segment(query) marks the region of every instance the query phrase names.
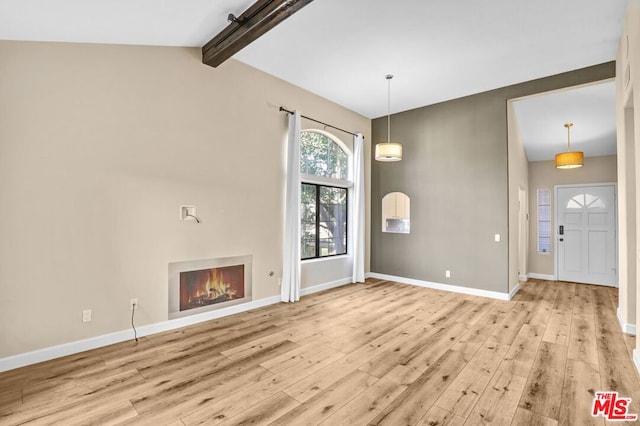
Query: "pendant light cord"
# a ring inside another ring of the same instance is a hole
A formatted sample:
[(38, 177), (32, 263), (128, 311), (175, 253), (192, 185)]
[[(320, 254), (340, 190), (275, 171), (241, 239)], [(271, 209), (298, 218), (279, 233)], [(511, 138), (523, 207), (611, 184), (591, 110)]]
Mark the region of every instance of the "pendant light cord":
[(387, 79), (388, 83), (388, 124), (387, 122), (388, 138), (387, 143), (391, 143), (390, 140), (390, 86), (391, 80), (393, 77), (393, 75), (389, 74), (384, 77)]

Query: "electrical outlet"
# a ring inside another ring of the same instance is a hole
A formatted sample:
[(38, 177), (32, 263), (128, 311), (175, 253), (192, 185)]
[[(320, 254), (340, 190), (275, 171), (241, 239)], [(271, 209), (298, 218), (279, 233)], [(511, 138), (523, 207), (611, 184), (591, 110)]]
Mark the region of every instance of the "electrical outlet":
[(82, 311), (82, 321), (83, 323), (90, 322), (92, 319), (92, 313), (91, 309), (86, 309)]
[(450, 278), (451, 276), (451, 272), (450, 270), (446, 270), (445, 272), (445, 276), (446, 278)]
[(137, 298), (133, 298), (131, 299), (130, 300), (130, 306), (131, 310), (133, 310), (135, 305), (135, 308), (137, 308), (139, 307), (138, 300)]

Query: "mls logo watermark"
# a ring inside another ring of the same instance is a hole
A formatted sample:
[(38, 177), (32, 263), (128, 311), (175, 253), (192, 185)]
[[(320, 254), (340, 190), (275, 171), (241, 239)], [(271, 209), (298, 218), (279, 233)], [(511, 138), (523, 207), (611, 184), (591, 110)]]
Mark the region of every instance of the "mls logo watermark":
[(618, 397), (618, 392), (612, 391), (607, 392), (596, 392), (593, 402), (591, 416), (596, 417), (601, 415), (606, 419), (610, 421), (634, 421), (638, 419), (638, 415), (629, 413), (631, 398)]

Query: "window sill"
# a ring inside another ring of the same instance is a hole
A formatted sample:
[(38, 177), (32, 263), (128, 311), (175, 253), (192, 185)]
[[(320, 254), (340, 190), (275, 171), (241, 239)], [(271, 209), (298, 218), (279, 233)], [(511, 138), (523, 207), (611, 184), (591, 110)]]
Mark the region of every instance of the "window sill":
[(327, 257), (323, 257), (317, 258), (300, 260), (302, 264), (311, 263), (321, 262), (335, 260), (347, 259), (351, 257), (348, 253), (344, 255), (339, 255)]

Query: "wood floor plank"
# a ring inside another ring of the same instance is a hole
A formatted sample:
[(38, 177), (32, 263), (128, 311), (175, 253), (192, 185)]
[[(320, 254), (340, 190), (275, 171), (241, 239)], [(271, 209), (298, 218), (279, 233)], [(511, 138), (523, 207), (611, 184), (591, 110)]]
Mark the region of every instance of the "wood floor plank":
[(420, 348), (418, 352), (414, 353), (409, 357), (401, 358), (399, 364), (394, 367), (385, 377), (395, 380), (397, 383), (407, 385), (412, 383), (419, 377), (444, 354), (453, 347), (453, 346), (468, 329), (466, 324), (455, 322), (449, 327), (439, 330), (425, 345)]
[(523, 392), (526, 382), (525, 378), (498, 371), (496, 373), (483, 394), (466, 421), (464, 425), (510, 425), (518, 406), (518, 403)]
[(418, 355), (424, 347), (429, 345), (432, 342), (438, 341), (441, 336), (445, 333), (446, 328), (437, 328), (430, 325), (426, 325), (416, 324), (420, 327), (412, 327), (408, 335), (404, 338), (396, 339), (397, 344), (390, 345), (387, 349), (378, 353), (377, 355), (362, 363), (359, 369), (376, 377), (383, 377), (396, 367), (407, 363)]
[(417, 424), (417, 426), (461, 426), (465, 424), (465, 419), (459, 416), (457, 416), (447, 411), (436, 406), (432, 406), (432, 407), (423, 417)]
[(600, 354), (600, 372), (602, 388), (603, 391), (617, 391), (621, 397), (632, 398), (630, 409), (630, 413), (637, 414), (640, 416), (640, 381), (638, 378), (638, 374), (631, 360), (620, 358), (612, 362), (607, 362), (605, 354)]
[(520, 330), (505, 356), (499, 368), (500, 370), (513, 375), (517, 375), (525, 378), (529, 377), (542, 337), (540, 330), (541, 326), (527, 324), (523, 324)]
[(520, 408), (518, 408), (511, 424), (513, 426), (519, 426), (523, 425), (532, 426), (556, 426), (559, 424), (556, 420), (545, 417), (527, 410)]
[(581, 360), (588, 363), (598, 365), (599, 361), (598, 356), (598, 346), (596, 340), (595, 324), (593, 316), (574, 314), (572, 317), (571, 329), (569, 338), (568, 353), (568, 358), (576, 360)]
[(402, 330), (392, 330), (387, 333), (379, 337), (368, 344), (338, 360), (331, 365), (299, 381), (285, 390), (288, 395), (303, 403), (331, 385), (360, 367), (378, 354), (383, 352), (389, 347), (399, 340), (404, 338)]
[(0, 393), (0, 413), (8, 411), (23, 404), (22, 391), (19, 389), (14, 389), (10, 390), (6, 390)]
[(153, 425), (164, 422), (168, 419), (180, 419), (207, 404), (215, 402), (242, 386), (249, 387), (258, 382), (263, 381), (274, 375), (260, 367), (255, 366), (238, 375), (230, 376), (228, 380), (212, 383), (208, 381), (198, 382), (196, 386), (188, 387), (182, 396), (179, 392), (166, 395), (154, 393), (155, 389), (146, 388), (135, 391), (135, 396), (127, 395), (126, 397), (135, 404), (139, 404), (143, 401), (147, 403), (135, 418), (122, 422), (121, 425), (131, 425), (146, 424)]
[(350, 353), (393, 330), (414, 318), (403, 314), (402, 316), (387, 317), (383, 320), (372, 321), (367, 325), (363, 326), (358, 332), (344, 335), (337, 339), (331, 339), (330, 347), (345, 353)]
[(534, 302), (538, 298), (538, 294), (542, 291), (545, 285), (545, 281), (534, 279), (532, 279), (527, 281), (520, 284), (520, 289), (512, 300), (514, 302)]
[(296, 372), (300, 367), (307, 368), (318, 363), (322, 360), (337, 354), (344, 357), (344, 354), (332, 348), (321, 345), (316, 345), (312, 344), (310, 345), (300, 346), (290, 351), (278, 356), (266, 360), (259, 364), (264, 368), (274, 373), (280, 373), (284, 371), (291, 372)]
[(236, 426), (268, 424), (274, 424), (273, 421), (297, 408), (301, 404), (281, 391), (273, 396), (257, 404), (249, 409), (234, 417), (227, 419), (219, 424), (224, 425), (232, 425)]
[(470, 325), (474, 325), (479, 321), (489, 312), (494, 308), (497, 302), (493, 300), (487, 300), (480, 303), (472, 309), (458, 318), (457, 317), (456, 321)]
[(439, 395), (453, 380), (464, 366), (466, 361), (460, 352), (449, 350), (428, 369), (375, 418), (370, 423), (376, 425), (412, 425), (418, 422), (429, 410)]
[(563, 386), (566, 363), (567, 351), (567, 347), (547, 342), (541, 342), (540, 346), (519, 405), (520, 407), (544, 416), (557, 420), (559, 416), (560, 406), (561, 400), (558, 396), (558, 392)]
[(594, 291), (595, 295), (594, 309), (595, 331), (598, 351), (607, 363), (612, 363), (615, 359), (620, 358), (627, 359), (626, 355), (627, 347), (622, 335), (619, 331), (620, 327), (617, 322), (617, 316), (611, 308), (607, 288), (600, 287)]
[(258, 354), (239, 360), (231, 360), (226, 364), (219, 363), (208, 367), (200, 366), (200, 372), (196, 369), (188, 375), (162, 377), (151, 381), (151, 387), (142, 391), (138, 391), (136, 396), (131, 399), (134, 406), (140, 413), (150, 413), (154, 415), (170, 404), (176, 413), (181, 405), (196, 404), (202, 401), (208, 401), (216, 395), (232, 389), (243, 383), (248, 385), (257, 382), (274, 374), (259, 365), (264, 359), (287, 352), (297, 345), (279, 342)]
[(406, 386), (400, 385), (395, 381), (383, 377), (355, 398), (350, 401), (337, 411), (321, 423), (326, 426), (351, 425), (366, 425), (372, 420), (397, 397), (406, 390)]
[(559, 290), (555, 301), (553, 307), (554, 310), (567, 311), (571, 312), (573, 308), (575, 294), (576, 288), (576, 284), (572, 283), (562, 282), (558, 282)]
[(463, 418), (467, 418), (491, 379), (495, 373), (502, 360), (509, 349), (508, 345), (502, 345), (489, 341), (478, 351), (446, 389), (435, 403), (435, 405), (445, 410)]
[(573, 315), (583, 315), (589, 317), (593, 317), (594, 313), (593, 297), (593, 291), (591, 286), (585, 285), (576, 285), (574, 298)]
[(525, 322), (529, 316), (532, 308), (531, 304), (523, 302), (516, 302), (511, 310), (504, 318), (492, 335), (496, 340), (498, 344), (511, 345)]
[(559, 291), (558, 283), (554, 282), (545, 282), (539, 284), (544, 286), (542, 290), (538, 293), (538, 297), (535, 304), (531, 308), (525, 322), (532, 325), (546, 325), (548, 322), (551, 315), (556, 298)]
[(636, 337), (622, 335), (616, 316), (617, 289), (569, 283), (528, 280), (512, 301), (501, 301), (399, 284), (370, 278), (365, 284), (349, 285), (303, 297), (298, 303), (275, 305), (105, 347), (0, 374), (0, 425), (44, 424), (103, 424), (169, 426), (284, 423), (289, 424), (389, 424), (393, 425), (478, 424), (516, 425), (591, 424), (588, 411), (592, 390), (612, 390), (632, 399), (631, 413), (640, 413), (640, 380), (630, 356)]
[(284, 415), (279, 417), (271, 424), (274, 426), (280, 425), (287, 426), (293, 424), (315, 425), (320, 423), (325, 420), (354, 398), (376, 383), (379, 379), (369, 375), (359, 370), (354, 371), (329, 387), (295, 408)]
[(498, 303), (478, 322), (471, 327), (451, 349), (462, 352), (467, 359), (471, 359), (473, 356), (487, 340), (492, 333), (494, 333), (498, 326), (510, 311), (513, 305)]
[(597, 365), (590, 364), (568, 358), (565, 377), (562, 393), (561, 407), (559, 419), (559, 424), (571, 426), (592, 425), (604, 425), (603, 418), (595, 418), (591, 416), (591, 410), (595, 392), (602, 389), (600, 376)]
[(251, 385), (245, 385), (219, 397), (198, 405), (196, 408), (190, 409), (186, 415), (182, 415), (182, 420), (186, 425), (199, 424), (213, 425), (235, 416), (249, 409), (253, 406), (277, 393), (282, 391), (289, 386), (307, 376), (312, 374), (333, 363), (345, 355), (330, 348), (323, 350), (304, 358), (299, 357), (297, 364), (288, 364), (288, 368)]
[(572, 311), (570, 310), (553, 309), (543, 336), (542, 340), (552, 343), (568, 346), (569, 342), (569, 336), (571, 327)]

